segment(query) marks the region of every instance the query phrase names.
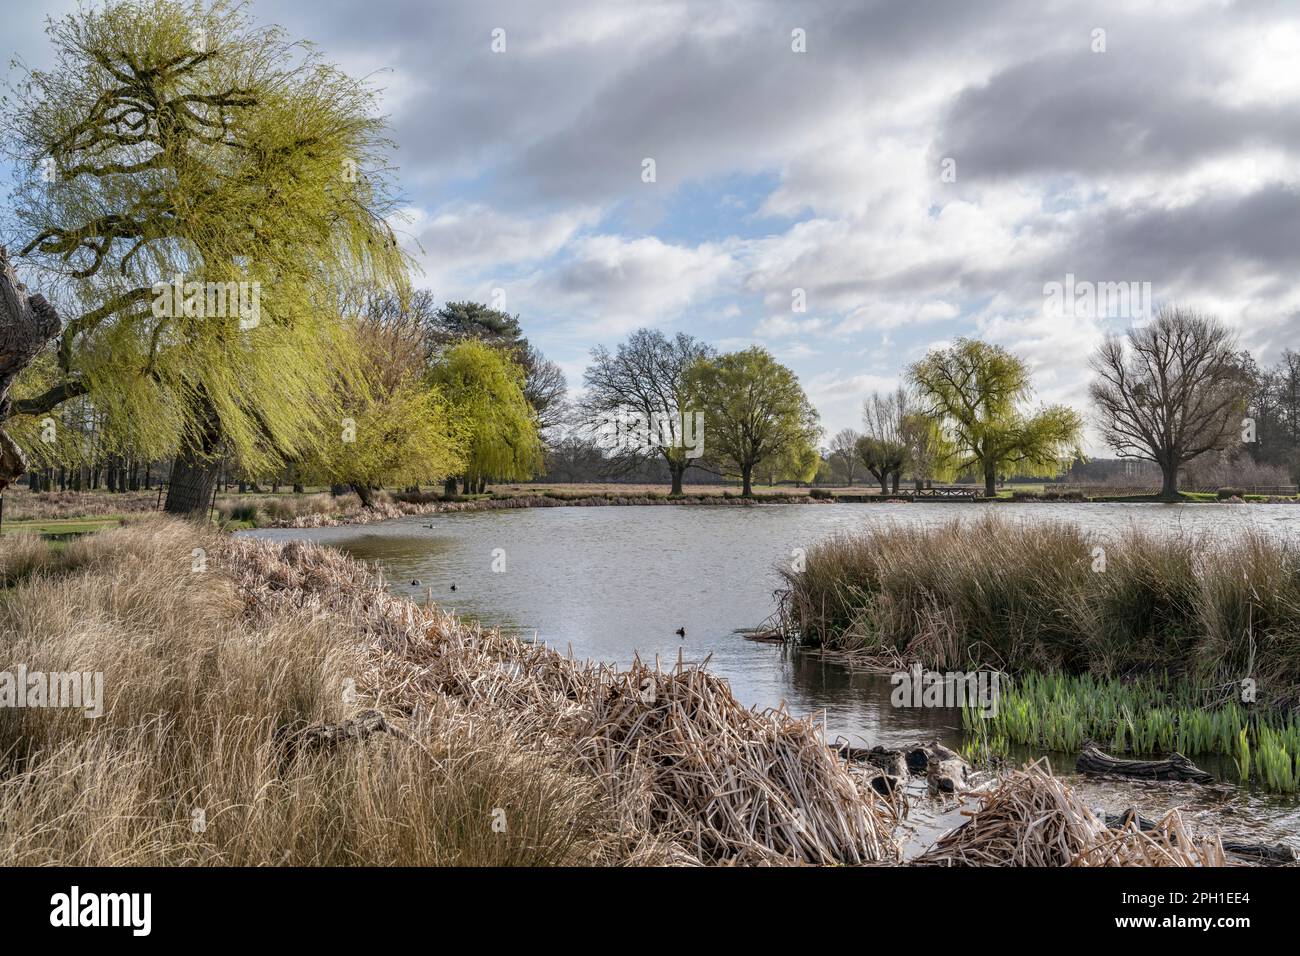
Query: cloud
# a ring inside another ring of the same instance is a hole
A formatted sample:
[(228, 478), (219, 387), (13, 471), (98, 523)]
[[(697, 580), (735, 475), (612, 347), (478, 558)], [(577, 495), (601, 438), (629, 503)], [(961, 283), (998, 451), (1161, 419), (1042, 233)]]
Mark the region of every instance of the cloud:
[[(323, 0), (308, 7), (283, 0), (259, 0), (253, 15), (316, 41), (327, 55), (384, 87), (400, 175), (413, 217), (404, 230), (422, 246), (423, 281), (448, 298), (485, 298), (502, 286), (529, 335), (576, 379), (593, 344), (611, 344), (641, 325), (690, 331), (725, 349), (763, 343), (800, 375), (830, 430), (857, 425), (862, 394), (896, 381), (906, 362), (961, 335), (985, 336), (1027, 357), (1043, 400), (1085, 403), (1088, 352), (1115, 321), (1054, 319), (1044, 312), (1043, 283), (1062, 280), (1150, 282), (1156, 298), (1216, 311), (1266, 363), (1300, 337), (1300, 10), (1271, 0), (1102, 0), (1098, 3), (948, 0), (825, 2), (671, 0), (654, 4), (598, 4), (591, 0), (448, 2)], [(30, 63), (43, 61), (29, 4), (9, 38)], [(489, 43), (494, 29), (506, 30), (507, 51), (494, 54)], [(656, 159), (657, 182), (640, 180), (645, 157)], [(789, 46), (795, 27), (807, 32), (805, 54)], [(1093, 53), (1093, 29), (1106, 29), (1106, 53)], [(791, 311), (795, 289), (803, 290), (807, 312)], [(944, 159), (955, 161), (956, 181), (942, 176)]]

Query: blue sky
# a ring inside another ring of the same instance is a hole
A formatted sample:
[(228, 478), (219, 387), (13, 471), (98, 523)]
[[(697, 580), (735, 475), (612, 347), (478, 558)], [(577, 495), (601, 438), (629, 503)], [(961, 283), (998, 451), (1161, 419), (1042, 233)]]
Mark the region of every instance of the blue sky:
[[(761, 343), (798, 372), (829, 431), (859, 426), (860, 404), (872, 389), (892, 387), (908, 362), (962, 334), (982, 337), (1014, 349), (1033, 365), (1039, 400), (1086, 405), (1087, 355), (1104, 335), (1144, 316), (1052, 313), (1043, 287), (1072, 273), (1079, 281), (1148, 283), (1154, 300), (1201, 307), (1222, 317), (1265, 362), (1300, 339), (1300, 15), (1294, 4), (1262, 2), (1113, 3), (925, 2), (475, 2), (252, 0), (253, 15), (316, 42), (331, 59), (383, 86), (407, 208), (401, 227), (423, 269), (418, 281), (443, 299), (488, 298), (499, 288), (528, 334), (578, 388), (590, 348), (614, 344), (641, 325), (688, 331), (728, 350)], [(74, 5), (46, 1), (8, 10), (7, 51), (38, 67), (47, 55), (40, 21)], [(646, 157), (656, 160), (656, 182), (641, 181)], [(506, 51), (491, 50), (492, 30), (505, 30)], [(806, 52), (791, 49), (794, 30), (804, 30)], [(791, 309), (796, 290), (803, 290), (807, 311)]]

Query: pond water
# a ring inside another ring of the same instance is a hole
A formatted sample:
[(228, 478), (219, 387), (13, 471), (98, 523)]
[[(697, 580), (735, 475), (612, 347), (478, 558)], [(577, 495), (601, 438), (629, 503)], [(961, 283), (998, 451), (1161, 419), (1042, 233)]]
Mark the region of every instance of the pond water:
[[(1043, 522), (1076, 522), (1106, 539), (1130, 527), (1219, 537), (1251, 529), (1300, 541), (1300, 505), (837, 503), (812, 505), (560, 507), (444, 514), (399, 519), (373, 525), (252, 532), (272, 540), (308, 539), (339, 547), (359, 559), (380, 563), (393, 590), (422, 600), (429, 598), (470, 618), (544, 642), (576, 656), (626, 664), (638, 655), (647, 662), (705, 661), (745, 704), (766, 708), (783, 702), (794, 715), (816, 714), (825, 720), (829, 737), (890, 746), (937, 738), (954, 746), (961, 742), (960, 714), (953, 710), (892, 708), (887, 677), (849, 670), (811, 654), (745, 640), (736, 630), (760, 625), (774, 610), (779, 566), (822, 537), (892, 523), (930, 525), (969, 519), (992, 511), (1027, 528)], [(1078, 780), (1092, 804), (1114, 812), (1132, 805), (1157, 816), (1175, 802), (1233, 832), (1300, 845), (1300, 813), (1294, 800), (1279, 800), (1231, 786), (1201, 788), (1164, 784), (1100, 783)], [(953, 806), (928, 805), (912, 814), (913, 843), (919, 846), (961, 819)], [(1072, 755), (1056, 755), (1052, 765), (1061, 772), (1073, 767)]]

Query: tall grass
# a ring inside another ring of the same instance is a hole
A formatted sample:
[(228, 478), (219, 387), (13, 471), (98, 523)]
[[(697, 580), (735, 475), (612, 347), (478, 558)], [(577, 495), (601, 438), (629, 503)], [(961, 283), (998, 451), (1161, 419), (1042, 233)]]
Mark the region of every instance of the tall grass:
[[(0, 595), (0, 671), (101, 672), (104, 682), (103, 716), (88, 718), (80, 708), (0, 707), (0, 864), (519, 865), (638, 863), (863, 863), (895, 859), (894, 813), (828, 746), (817, 720), (744, 708), (723, 680), (696, 666), (620, 668), (577, 662), (549, 648), (462, 623), (448, 613), (389, 594), (366, 567), (333, 550), (297, 541), (276, 546), (158, 517), (75, 541), (62, 551), (37, 553), (21, 542)], [(388, 724), (368, 736), (331, 735), (327, 729), (373, 708)]]
[[(85, 865), (200, 864), (245, 865), (522, 865), (586, 863), (615, 860), (614, 811), (596, 781), (515, 737), (507, 725), (448, 718), (433, 723), (419, 748), (384, 737), (326, 752), (304, 752), (287, 762), (275, 732), (286, 724), (338, 722), (358, 707), (344, 700), (349, 677), (366, 693), (359, 653), (373, 624), (359, 607), (355, 615), (302, 602), (275, 602), (241, 587), (218, 563), (226, 544), (214, 534), (175, 522), (152, 520), (73, 542), (63, 553), (39, 558), (31, 543), (0, 538), (0, 567), (11, 585), (0, 593), (0, 670), (97, 671), (104, 674), (105, 714), (92, 719), (71, 708), (0, 708), (0, 863)], [(292, 571), (280, 568), (283, 587)]]
[[(343, 516), (357, 513), (361, 507), (359, 497), (353, 493), (335, 496), (327, 492), (308, 494), (253, 494), (219, 497), (216, 504), (217, 513), (222, 522), (261, 525), (287, 523), (301, 517), (326, 516)], [(376, 499), (382, 502), (389, 501), (386, 493), (376, 493)]]
[(988, 516), (929, 529), (893, 526), (828, 540), (808, 550), (804, 572), (786, 571), (785, 611), (806, 644), (873, 656), (883, 661), (918, 660), (935, 669), (996, 669), (1013, 674), (1030, 670), (1114, 676), (1164, 672), (1207, 686), (1254, 678), (1262, 701), (1289, 707), (1300, 701), (1300, 547), (1250, 532), (1224, 542), (1185, 534), (1151, 535), (1134, 530), (1106, 542), (1071, 524), (1026, 525)]

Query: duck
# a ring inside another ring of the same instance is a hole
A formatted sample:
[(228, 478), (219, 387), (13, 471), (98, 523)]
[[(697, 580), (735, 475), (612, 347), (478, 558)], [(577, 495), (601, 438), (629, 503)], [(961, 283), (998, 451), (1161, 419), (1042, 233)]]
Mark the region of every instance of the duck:
[(679, 638), (684, 639), (686, 635), (686, 631), (684, 626), (678, 628), (675, 633)]
[(456, 591), (457, 587), (455, 583), (452, 583), (450, 587), (451, 592), (452, 591)]
[(412, 579), (411, 586), (416, 587), (421, 586), (421, 581), (418, 579)]

